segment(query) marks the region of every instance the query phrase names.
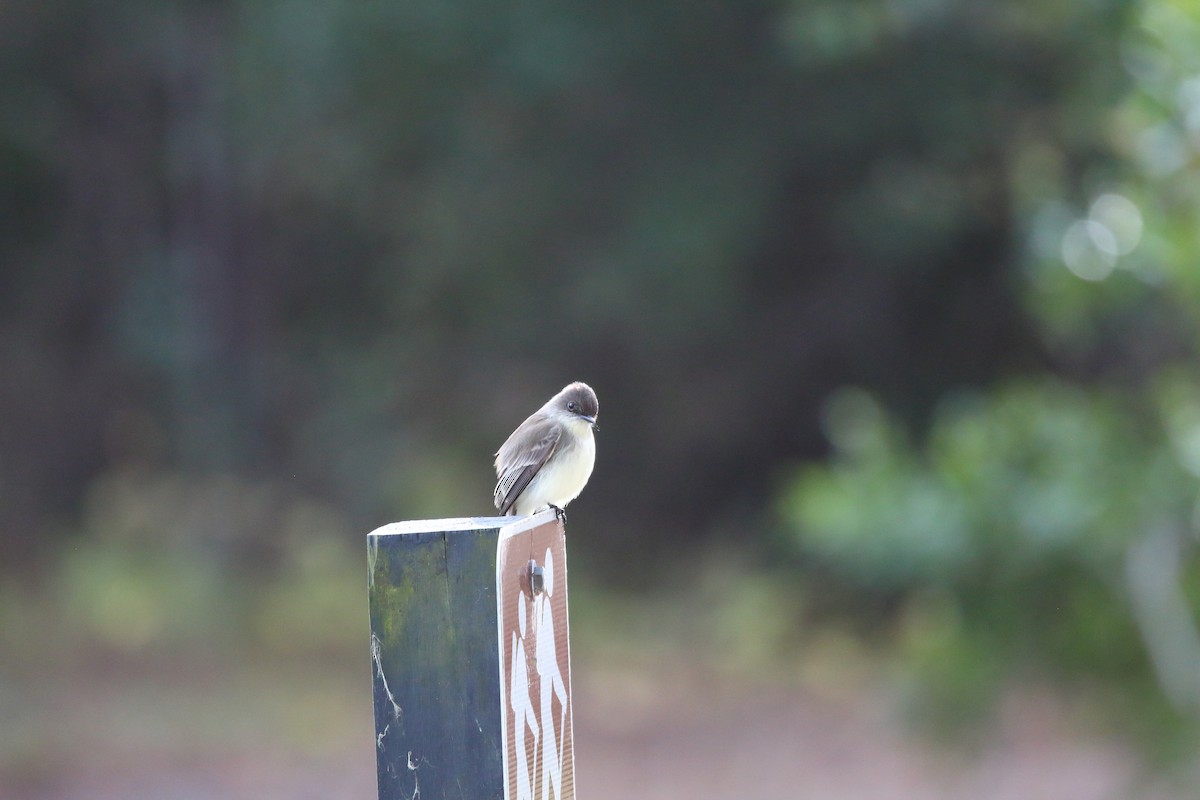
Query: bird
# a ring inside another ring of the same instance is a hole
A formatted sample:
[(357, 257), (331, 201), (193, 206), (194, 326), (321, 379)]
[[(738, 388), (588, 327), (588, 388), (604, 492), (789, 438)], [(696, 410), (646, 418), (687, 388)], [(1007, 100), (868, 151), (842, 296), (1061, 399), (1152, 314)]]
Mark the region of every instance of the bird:
[(594, 468), (598, 407), (598, 397), (589, 385), (577, 381), (567, 385), (517, 427), (497, 451), (494, 464), (497, 476), (494, 498), (495, 506), (503, 516), (525, 516), (553, 507), (561, 517), (567, 505), (579, 495), (587, 483)]

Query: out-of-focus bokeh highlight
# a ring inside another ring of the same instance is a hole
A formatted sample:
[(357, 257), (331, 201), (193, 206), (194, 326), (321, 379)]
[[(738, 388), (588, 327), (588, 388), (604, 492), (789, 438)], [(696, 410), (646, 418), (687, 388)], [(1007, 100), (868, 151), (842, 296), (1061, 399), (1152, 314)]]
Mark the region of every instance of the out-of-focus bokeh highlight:
[(570, 515), (577, 780), (585, 797), (1191, 799), (1200, 785), (1200, 10), (1185, 0), (795, 0), (603, 3), (46, 1), (0, 3), (0, 797), (13, 798), (363, 798), (374, 794), (364, 534), (387, 521), (489, 513), (494, 449), (528, 413), (569, 380), (588, 380), (601, 400), (598, 468)]

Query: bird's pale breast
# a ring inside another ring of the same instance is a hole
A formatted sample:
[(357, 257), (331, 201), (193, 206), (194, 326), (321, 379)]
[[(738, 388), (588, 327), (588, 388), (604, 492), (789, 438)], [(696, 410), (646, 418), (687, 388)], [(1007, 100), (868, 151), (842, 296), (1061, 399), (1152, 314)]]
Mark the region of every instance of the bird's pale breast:
[(553, 505), (562, 508), (578, 496), (586, 484), (594, 467), (595, 455), (595, 440), (589, 423), (567, 423), (580, 426), (582, 430), (575, 430), (575, 437), (564, 437), (564, 441), (574, 441), (572, 445), (562, 446), (532, 480), (515, 504), (517, 515), (531, 514), (549, 505)]

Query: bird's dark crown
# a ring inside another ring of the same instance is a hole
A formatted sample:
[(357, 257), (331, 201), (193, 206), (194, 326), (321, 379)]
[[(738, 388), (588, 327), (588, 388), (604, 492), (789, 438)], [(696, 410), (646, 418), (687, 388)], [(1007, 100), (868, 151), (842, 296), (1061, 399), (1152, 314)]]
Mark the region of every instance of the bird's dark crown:
[(596, 394), (587, 384), (580, 382), (575, 382), (564, 388), (559, 394), (560, 406), (569, 412), (579, 415), (594, 418), (598, 416), (598, 400)]

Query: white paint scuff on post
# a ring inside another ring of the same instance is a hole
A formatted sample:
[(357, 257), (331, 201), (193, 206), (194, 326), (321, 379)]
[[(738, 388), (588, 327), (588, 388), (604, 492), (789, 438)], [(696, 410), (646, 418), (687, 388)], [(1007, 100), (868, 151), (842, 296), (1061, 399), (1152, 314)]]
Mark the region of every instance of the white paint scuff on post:
[[(383, 669), (381, 657), (381, 644), (378, 638), (372, 633), (371, 642), (372, 659), (378, 676), (381, 681), (388, 700), (392, 707), (393, 719), (399, 721), (402, 715), (402, 710), (395, 700), (394, 696), (387, 683), (387, 679)], [(390, 725), (377, 737), (380, 745)]]

